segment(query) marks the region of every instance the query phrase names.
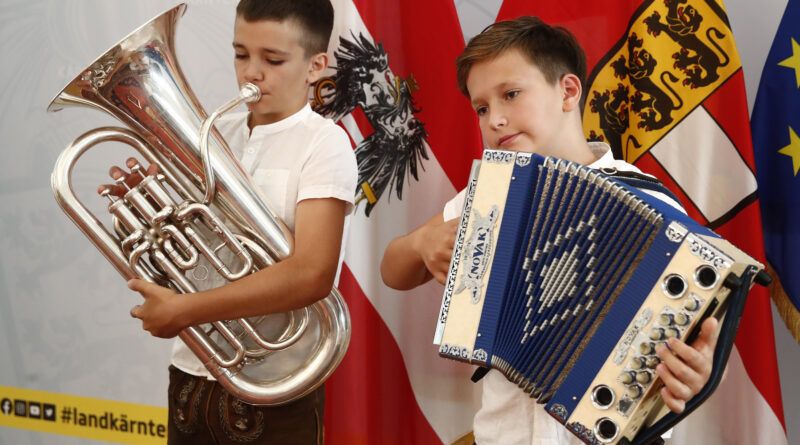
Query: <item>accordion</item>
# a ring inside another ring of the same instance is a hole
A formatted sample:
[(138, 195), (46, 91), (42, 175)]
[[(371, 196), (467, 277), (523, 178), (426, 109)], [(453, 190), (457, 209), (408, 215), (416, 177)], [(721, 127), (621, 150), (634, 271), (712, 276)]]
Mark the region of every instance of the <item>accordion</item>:
[[(721, 316), (735, 297), (743, 301), (762, 265), (726, 241), (631, 180), (563, 160), (526, 153), (486, 150), (481, 163), (476, 161), (470, 177), (435, 336), (440, 356), (499, 370), (587, 444), (631, 443), (642, 430), (668, 414), (658, 391), (662, 385), (654, 370), (659, 361), (654, 349), (671, 337), (690, 342), (707, 316)], [(715, 353), (715, 371), (723, 367)], [(732, 344), (733, 334), (719, 340)], [(735, 335), (738, 314), (732, 328)]]

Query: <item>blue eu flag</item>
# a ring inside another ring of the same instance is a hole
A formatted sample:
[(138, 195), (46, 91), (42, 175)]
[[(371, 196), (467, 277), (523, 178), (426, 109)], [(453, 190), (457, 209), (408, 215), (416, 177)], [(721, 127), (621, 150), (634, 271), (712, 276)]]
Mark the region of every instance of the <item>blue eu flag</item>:
[(751, 120), (766, 253), (767, 259), (780, 281), (772, 293), (783, 317), (796, 339), (800, 340), (800, 237), (800, 0), (789, 0), (763, 70)]

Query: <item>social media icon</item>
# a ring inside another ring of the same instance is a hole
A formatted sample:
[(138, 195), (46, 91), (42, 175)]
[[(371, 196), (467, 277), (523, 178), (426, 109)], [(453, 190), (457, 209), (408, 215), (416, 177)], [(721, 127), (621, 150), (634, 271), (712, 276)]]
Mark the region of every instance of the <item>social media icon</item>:
[(11, 410), (12, 404), (11, 400), (7, 398), (3, 398), (0, 402), (0, 409), (2, 413), (6, 415), (10, 414)]
[(49, 421), (55, 421), (56, 419), (56, 408), (54, 404), (43, 404), (43, 419)]
[(15, 400), (14, 405), (14, 407), (15, 415), (21, 417), (27, 417), (27, 402), (23, 400)]
[(34, 418), (41, 418), (41, 404), (38, 402), (29, 402), (29, 407), (28, 411), (29, 417)]

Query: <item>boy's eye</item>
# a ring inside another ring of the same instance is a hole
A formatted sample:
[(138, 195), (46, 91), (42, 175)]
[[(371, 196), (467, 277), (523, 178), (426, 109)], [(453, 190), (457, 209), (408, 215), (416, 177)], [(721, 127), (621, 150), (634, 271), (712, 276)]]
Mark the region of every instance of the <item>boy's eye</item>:
[(235, 59), (246, 59), (247, 57), (247, 55), (246, 54), (242, 54), (236, 53), (235, 55)]
[(286, 61), (282, 60), (267, 59), (267, 63), (268, 63), (271, 65), (277, 66), (281, 65)]
[(478, 116), (483, 116), (488, 111), (488, 107), (484, 106), (480, 106), (475, 109), (475, 110)]
[(505, 93), (506, 99), (513, 99), (519, 95), (521, 91), (517, 90), (512, 90)]

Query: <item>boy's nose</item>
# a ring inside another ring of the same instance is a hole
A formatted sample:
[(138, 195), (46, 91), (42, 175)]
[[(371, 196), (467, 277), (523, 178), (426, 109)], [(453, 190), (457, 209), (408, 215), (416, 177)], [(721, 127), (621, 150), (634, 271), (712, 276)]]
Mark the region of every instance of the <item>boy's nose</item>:
[(245, 80), (251, 82), (263, 80), (263, 74), (258, 63), (250, 62), (247, 66), (244, 73), (245, 75)]
[(508, 123), (506, 118), (504, 114), (498, 113), (494, 113), (490, 118), (490, 124), (493, 129), (497, 129), (505, 127)]

